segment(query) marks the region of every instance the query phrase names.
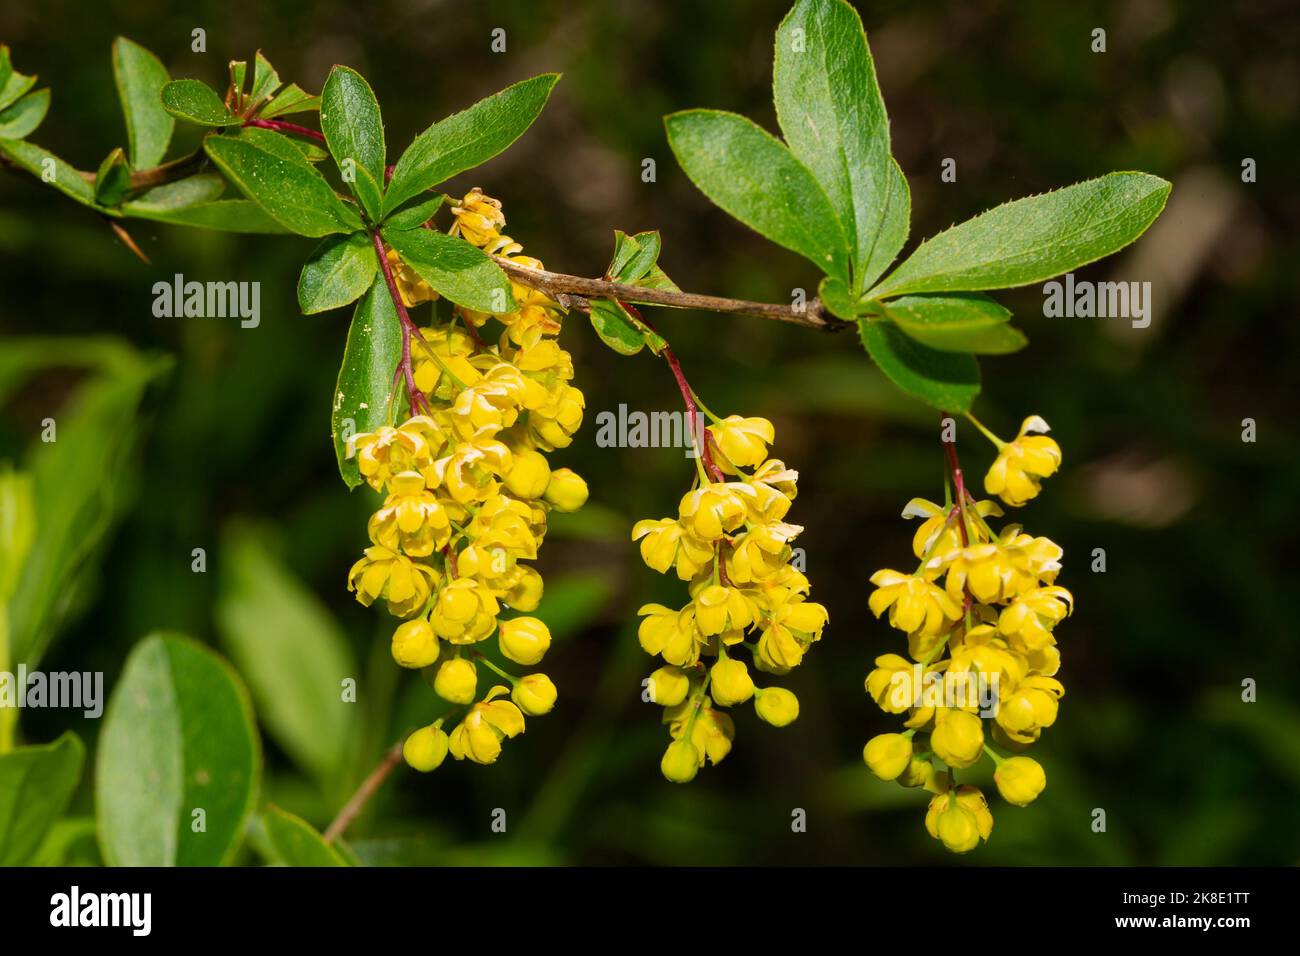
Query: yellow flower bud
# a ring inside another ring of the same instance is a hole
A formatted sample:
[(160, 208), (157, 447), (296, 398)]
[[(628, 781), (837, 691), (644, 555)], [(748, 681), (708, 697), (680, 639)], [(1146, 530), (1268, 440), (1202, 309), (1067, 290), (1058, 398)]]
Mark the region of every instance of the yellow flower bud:
[(437, 659), (439, 651), (438, 640), (427, 620), (422, 617), (404, 623), (397, 628), (393, 635), (391, 649), (393, 658), (400, 666), (408, 668), (420, 668), (430, 665)]
[(1006, 801), (1014, 805), (1023, 807), (1032, 802), (1045, 789), (1046, 779), (1044, 771), (1040, 764), (1031, 758), (1023, 756), (1015, 756), (1001, 761), (994, 773), (994, 780), (999, 792)]
[(544, 498), (559, 512), (572, 512), (581, 508), (588, 498), (589, 493), (587, 484), (583, 478), (568, 468), (560, 468), (550, 473), (550, 480), (545, 489)]
[(691, 781), (696, 775), (700, 766), (699, 752), (689, 740), (681, 739), (672, 742), (668, 747), (661, 761), (661, 770), (666, 779), (675, 783), (685, 783)]
[(963, 807), (955, 801), (950, 801), (945, 809), (937, 815), (936, 834), (948, 850), (955, 853), (963, 853), (968, 852), (978, 846), (980, 839), (979, 829), (975, 814)]
[(553, 707), (557, 698), (557, 691), (554, 684), (546, 674), (535, 673), (524, 676), (516, 683), (511, 693), (511, 698), (523, 713), (529, 716), (539, 716), (548, 713)]
[(931, 746), (935, 754), (949, 766), (958, 769), (969, 767), (978, 760), (982, 752), (984, 740), (982, 721), (977, 715), (964, 711), (944, 709), (937, 712), (935, 729), (931, 736)]
[(534, 617), (520, 617), (501, 622), (499, 626), (499, 646), (503, 655), (514, 662), (530, 667), (540, 662), (549, 648), (551, 641), (550, 633), (545, 623)]
[(514, 453), (510, 469), (504, 476), (504, 484), (508, 491), (519, 498), (532, 499), (539, 498), (547, 490), (552, 474), (549, 464), (544, 456), (535, 450), (525, 449)]
[(863, 753), (864, 761), (874, 774), (883, 780), (894, 780), (907, 770), (911, 760), (913, 749), (911, 739), (901, 734), (889, 733), (875, 736), (865, 745)]
[(722, 706), (732, 706), (748, 700), (754, 693), (755, 687), (746, 667), (742, 661), (730, 658), (718, 659), (711, 669), (712, 685), (711, 694), (716, 703)]
[(536, 610), (539, 605), (543, 594), (544, 586), (542, 576), (533, 568), (526, 566), (517, 566), (518, 578), (506, 595), (505, 602), (512, 609), (526, 613)]
[(794, 693), (782, 687), (770, 687), (755, 690), (755, 709), (759, 718), (773, 726), (783, 727), (793, 722), (799, 715), (799, 701)]
[(431, 725), (419, 729), (410, 734), (403, 743), (402, 753), (406, 763), (414, 769), (421, 772), (429, 772), (437, 768), (444, 760), (448, 751), (448, 737), (440, 727)]
[(464, 658), (457, 657), (444, 661), (438, 669), (434, 683), (434, 691), (446, 701), (456, 704), (469, 704), (475, 699), (477, 684), (476, 668), (472, 662)]
[(938, 782), (938, 772), (931, 760), (913, 754), (910, 759), (908, 765), (898, 777), (896, 782), (905, 787), (922, 787), (932, 792), (942, 792), (942, 788)]
[(649, 678), (650, 701), (665, 707), (673, 707), (679, 705), (685, 698), (689, 689), (689, 679), (679, 667), (667, 665), (654, 670)]

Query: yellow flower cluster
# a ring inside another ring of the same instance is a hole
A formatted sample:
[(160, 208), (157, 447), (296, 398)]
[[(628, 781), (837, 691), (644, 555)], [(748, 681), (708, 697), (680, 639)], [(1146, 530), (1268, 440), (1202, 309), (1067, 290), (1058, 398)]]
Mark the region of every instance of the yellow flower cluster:
[[(574, 511), (588, 496), (585, 481), (567, 468), (552, 469), (544, 453), (568, 445), (582, 418), (583, 395), (571, 385), (573, 361), (552, 337), (559, 331), (559, 305), (518, 287), (519, 312), (495, 317), (507, 327), (497, 345), (486, 345), (476, 331), (485, 319), (414, 330), (412, 352), (414, 381), (429, 407), (400, 424), (353, 436), (347, 447), (366, 483), (386, 496), (367, 526), (371, 544), (349, 572), (349, 587), (364, 606), (383, 599), (392, 615), (405, 619), (392, 636), (392, 655), (400, 666), (421, 669), (439, 697), (465, 713), (448, 735), (442, 728), (449, 714), (412, 733), (403, 744), (406, 762), (422, 772), (438, 767), (447, 755), (488, 765), (500, 755), (503, 740), (524, 732), (525, 717), (545, 714), (556, 704), (556, 687), (545, 674), (510, 675), (474, 647), (496, 634), (501, 655), (527, 668), (540, 663), (552, 640), (545, 623), (529, 615), (500, 620), (505, 609), (526, 614), (538, 608), (544, 590), (541, 575), (525, 562), (535, 559), (546, 532), (549, 510)], [(479, 245), (499, 239), (500, 204), (476, 190), (455, 208), (453, 232)], [(392, 271), (407, 306), (437, 297), (399, 258)], [(515, 335), (527, 308), (545, 311), (549, 317), (537, 335)], [(494, 684), (480, 698), (479, 665), (509, 684)]]
[(806, 600), (811, 586), (802, 572), (793, 567), (791, 542), (803, 529), (784, 520), (796, 494), (797, 474), (778, 460), (767, 458), (767, 447), (774, 439), (774, 427), (764, 419), (732, 416), (707, 428), (714, 464), (723, 480), (715, 480), (701, 467), (696, 486), (681, 499), (676, 518), (640, 520), (631, 532), (647, 565), (663, 574), (672, 569), (687, 585), (691, 601), (678, 610), (654, 603), (640, 608), (639, 640), (644, 651), (665, 661), (645, 682), (650, 699), (662, 706), (672, 740), (661, 761), (661, 770), (670, 782), (688, 782), (707, 760), (717, 764), (729, 753), (735, 733), (732, 718), (723, 709), (752, 700), (759, 718), (779, 728), (798, 716), (798, 699), (784, 687), (757, 687), (739, 652), (749, 651), (755, 670), (782, 676), (800, 664), (809, 646), (820, 638), (829, 617), (824, 606)]
[[(887, 714), (906, 714), (905, 732), (877, 735), (864, 746), (865, 763), (879, 777), (933, 793), (925, 821), (928, 832), (952, 852), (965, 853), (989, 838), (994, 820), (982, 791), (972, 785), (956, 785), (955, 771), (971, 767), (986, 753), (995, 763), (994, 783), (1005, 801), (1017, 806), (1029, 805), (1047, 785), (1044, 770), (1034, 759), (1020, 754), (1054, 723), (1064, 688), (1056, 676), (1061, 661), (1053, 628), (1072, 611), (1072, 595), (1055, 583), (1064, 551), (1049, 539), (1026, 534), (1019, 524), (1008, 524), (996, 533), (986, 519), (1004, 514), (994, 501), (975, 501), (964, 488), (954, 457), (954, 480), (961, 506), (912, 499), (902, 516), (923, 518), (912, 542), (919, 566), (912, 575), (885, 568), (872, 575), (871, 611), (908, 635), (908, 655), (881, 654), (866, 680), (866, 691)], [(1062, 456), (1055, 440), (1027, 433), (1046, 431), (1046, 423), (1036, 417), (1027, 419), (1015, 442), (1002, 442), (975, 422), (998, 446), (998, 456), (985, 477), (985, 489), (1010, 506), (1020, 506), (1039, 493), (1041, 480), (1056, 471)], [(1002, 756), (988, 741), (1014, 755)]]

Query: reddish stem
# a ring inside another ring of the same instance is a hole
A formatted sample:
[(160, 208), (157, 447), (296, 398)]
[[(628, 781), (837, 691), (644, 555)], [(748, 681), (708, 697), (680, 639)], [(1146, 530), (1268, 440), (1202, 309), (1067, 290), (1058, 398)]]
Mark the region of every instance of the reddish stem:
[[(959, 531), (963, 549), (969, 545), (965, 504), (969, 495), (965, 488), (963, 471), (957, 454), (955, 436), (952, 441), (943, 441), (948, 465), (952, 474), (957, 500), (957, 508), (959, 516)], [(964, 588), (964, 612), (968, 613), (973, 603), (973, 594), (967, 581)], [(946, 413), (941, 416), (941, 428), (943, 422), (950, 418)]]
[[(707, 435), (707, 429), (699, 427), (700, 415), (692, 390), (682, 371), (680, 364), (670, 346), (665, 345), (661, 351), (670, 368), (677, 383), (686, 407), (689, 427), (693, 437)], [(708, 445), (707, 437), (699, 437), (699, 451), (707, 473), (719, 482), (725, 481), (725, 477), (714, 461)]]
[(430, 408), (426, 397), (415, 384), (411, 360), (411, 340), (415, 327), (403, 302), (387, 257), (387, 251), (379, 232), (375, 231), (371, 233), (373, 242), (386, 283), (400, 320), (402, 328), (402, 357), (397, 369), (405, 380), (408, 400), (412, 414), (430, 412)]
[(243, 126), (268, 129), (284, 133), (289, 133), (310, 138), (322, 143), (326, 142), (323, 133), (294, 123), (280, 120), (252, 118), (244, 121)]

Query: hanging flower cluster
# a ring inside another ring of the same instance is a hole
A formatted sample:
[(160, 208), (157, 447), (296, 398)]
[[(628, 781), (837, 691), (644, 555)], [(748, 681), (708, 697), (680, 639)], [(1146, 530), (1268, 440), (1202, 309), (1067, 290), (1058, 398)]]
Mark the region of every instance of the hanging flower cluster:
[[(1053, 628), (1073, 609), (1071, 592), (1054, 584), (1061, 567), (1062, 549), (1049, 539), (1026, 534), (1018, 523), (994, 531), (986, 520), (1004, 515), (993, 500), (977, 501), (966, 490), (953, 443), (947, 444), (956, 505), (950, 494), (944, 507), (919, 498), (909, 502), (902, 516), (923, 518), (912, 542), (919, 565), (912, 575), (885, 568), (873, 574), (870, 607), (877, 617), (888, 612), (889, 624), (907, 634), (908, 657), (892, 653), (879, 656), (865, 682), (868, 694), (886, 713), (907, 715), (905, 732), (878, 735), (865, 744), (864, 761), (877, 776), (934, 793), (925, 820), (927, 831), (952, 852), (967, 852), (989, 837), (994, 820), (982, 791), (971, 785), (956, 785), (956, 772), (973, 766), (985, 753), (994, 761), (996, 789), (1008, 803), (1025, 807), (1047, 786), (1044, 771), (1034, 759), (1020, 754), (1054, 723), (1064, 688), (1055, 677), (1061, 663)], [(985, 478), (985, 489), (1009, 506), (1021, 506), (1039, 493), (1041, 480), (1055, 472), (1062, 460), (1059, 445), (1045, 435), (1047, 424), (1037, 416), (1026, 419), (1015, 441), (1004, 443), (972, 417), (971, 421), (998, 446), (997, 457)]]
[(797, 473), (766, 454), (775, 430), (767, 419), (732, 416), (722, 421), (711, 416), (694, 488), (681, 499), (677, 517), (639, 521), (632, 530), (646, 565), (664, 574), (671, 570), (688, 585), (690, 601), (680, 610), (653, 603), (640, 608), (639, 640), (644, 651), (665, 661), (645, 682), (651, 699), (662, 706), (672, 740), (661, 761), (662, 774), (671, 782), (690, 782), (707, 759), (716, 765), (729, 753), (734, 735), (734, 722), (725, 709), (752, 699), (759, 718), (777, 727), (791, 723), (798, 716), (798, 699), (781, 686), (757, 687), (741, 653), (749, 652), (755, 670), (782, 676), (800, 664), (809, 646), (820, 638), (829, 617), (824, 606), (806, 600), (811, 586), (803, 573), (792, 566), (792, 542), (803, 528), (784, 521), (796, 494)]
[[(583, 395), (572, 384), (572, 357), (555, 342), (562, 311), (557, 303), (534, 291), (515, 284), (516, 312), (490, 316), (506, 326), (495, 346), (486, 344), (478, 332), (489, 316), (458, 309), (447, 323), (413, 330), (413, 415), (399, 425), (353, 436), (348, 449), (366, 483), (386, 496), (367, 527), (371, 544), (349, 572), (349, 587), (364, 606), (380, 600), (403, 622), (392, 635), (392, 654), (399, 666), (422, 669), (436, 693), (462, 715), (449, 734), (442, 729), (450, 714), (410, 734), (402, 748), (408, 765), (425, 772), (438, 767), (447, 755), (488, 765), (498, 759), (503, 741), (525, 731), (525, 716), (542, 716), (553, 708), (558, 692), (546, 674), (511, 675), (475, 648), (495, 634), (503, 657), (528, 668), (541, 662), (552, 641), (545, 623), (532, 615), (500, 619), (506, 609), (526, 614), (538, 608), (544, 590), (541, 575), (525, 562), (535, 559), (546, 533), (548, 511), (576, 511), (588, 498), (585, 481), (566, 467), (552, 470), (545, 453), (567, 446), (582, 419)], [(500, 203), (475, 188), (453, 210), (452, 234), (527, 266), (541, 267), (499, 230), (505, 222)], [(436, 293), (390, 250), (388, 262), (404, 304), (410, 306), (437, 298)], [(503, 680), (480, 695), (479, 665)]]

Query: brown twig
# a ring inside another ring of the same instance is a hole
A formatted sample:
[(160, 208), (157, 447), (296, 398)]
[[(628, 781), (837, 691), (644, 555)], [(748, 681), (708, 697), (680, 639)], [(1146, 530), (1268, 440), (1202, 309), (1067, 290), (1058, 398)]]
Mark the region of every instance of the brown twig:
[(540, 290), (553, 298), (565, 295), (578, 309), (586, 305), (585, 298), (615, 299), (638, 303), (751, 316), (790, 323), (823, 331), (838, 331), (850, 324), (827, 314), (820, 300), (814, 298), (801, 307), (736, 299), (630, 285), (607, 280), (580, 277), (525, 267), (500, 256), (492, 256), (494, 260), (510, 278), (528, 287)]
[(366, 804), (400, 762), (402, 758), (402, 742), (399, 741), (388, 750), (383, 759), (361, 784), (324, 832), (323, 839), (328, 844), (332, 844), (362, 812)]

